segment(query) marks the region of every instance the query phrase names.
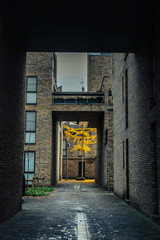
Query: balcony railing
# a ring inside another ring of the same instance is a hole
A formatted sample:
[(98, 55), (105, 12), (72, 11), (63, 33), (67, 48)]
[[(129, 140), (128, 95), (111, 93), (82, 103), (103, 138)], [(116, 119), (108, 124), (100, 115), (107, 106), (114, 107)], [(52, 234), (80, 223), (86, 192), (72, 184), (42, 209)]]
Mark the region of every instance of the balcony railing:
[(104, 104), (104, 93), (102, 92), (53, 92), (53, 104)]

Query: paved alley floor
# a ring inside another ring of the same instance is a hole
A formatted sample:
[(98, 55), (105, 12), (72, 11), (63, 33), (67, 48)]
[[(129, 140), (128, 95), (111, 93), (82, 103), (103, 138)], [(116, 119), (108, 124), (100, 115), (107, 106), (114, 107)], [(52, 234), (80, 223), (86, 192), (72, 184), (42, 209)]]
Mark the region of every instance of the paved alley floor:
[(87, 239), (94, 240), (104, 239), (109, 240), (119, 239), (122, 240), (143, 239), (151, 240), (153, 239), (160, 240), (160, 226), (156, 224), (142, 214), (138, 212), (133, 208), (112, 194), (108, 194), (106, 190), (93, 183), (69, 182), (65, 182), (63, 181), (55, 186), (55, 191), (48, 197), (31, 197), (25, 198), (25, 202), (23, 204), (23, 210), (19, 212), (12, 218), (6, 222), (0, 225), (0, 240), (52, 240), (57, 239), (66, 240), (64, 239), (73, 240), (83, 240)]

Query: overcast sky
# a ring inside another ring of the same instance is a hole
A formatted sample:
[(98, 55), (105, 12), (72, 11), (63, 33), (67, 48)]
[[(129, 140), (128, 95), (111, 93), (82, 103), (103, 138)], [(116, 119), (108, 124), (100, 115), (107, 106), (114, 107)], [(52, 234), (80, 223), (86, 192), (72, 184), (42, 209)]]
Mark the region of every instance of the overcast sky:
[(85, 90), (86, 92), (87, 90), (87, 53), (56, 53), (57, 55), (57, 80), (58, 84), (56, 85), (61, 86), (62, 84), (62, 91), (82, 91), (82, 84), (80, 84), (81, 80), (83, 79)]

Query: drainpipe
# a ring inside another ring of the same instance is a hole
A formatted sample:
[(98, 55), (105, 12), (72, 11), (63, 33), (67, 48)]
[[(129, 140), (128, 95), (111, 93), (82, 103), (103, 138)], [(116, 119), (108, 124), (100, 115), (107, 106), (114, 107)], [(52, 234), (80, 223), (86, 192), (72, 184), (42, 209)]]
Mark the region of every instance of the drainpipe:
[(70, 145), (68, 142), (66, 145), (66, 182), (68, 179), (68, 148)]

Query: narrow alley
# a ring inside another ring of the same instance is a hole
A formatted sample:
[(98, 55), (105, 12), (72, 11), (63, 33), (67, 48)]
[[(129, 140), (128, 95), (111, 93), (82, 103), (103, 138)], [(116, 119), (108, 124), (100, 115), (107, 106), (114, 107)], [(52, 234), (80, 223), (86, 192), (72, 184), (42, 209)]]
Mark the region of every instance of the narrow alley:
[(160, 239), (160, 226), (153, 222), (120, 199), (93, 182), (88, 183), (78, 182), (62, 181), (55, 186), (55, 191), (48, 197), (26, 197), (24, 202), (22, 211), (18, 212), (15, 216), (6, 222), (0, 225), (0, 240), (48, 240), (61, 239), (76, 240), (74, 239), (83, 240), (88, 239), (92, 240), (101, 239), (111, 240), (116, 239), (126, 240), (139, 239), (146, 239), (150, 240), (155, 239)]

